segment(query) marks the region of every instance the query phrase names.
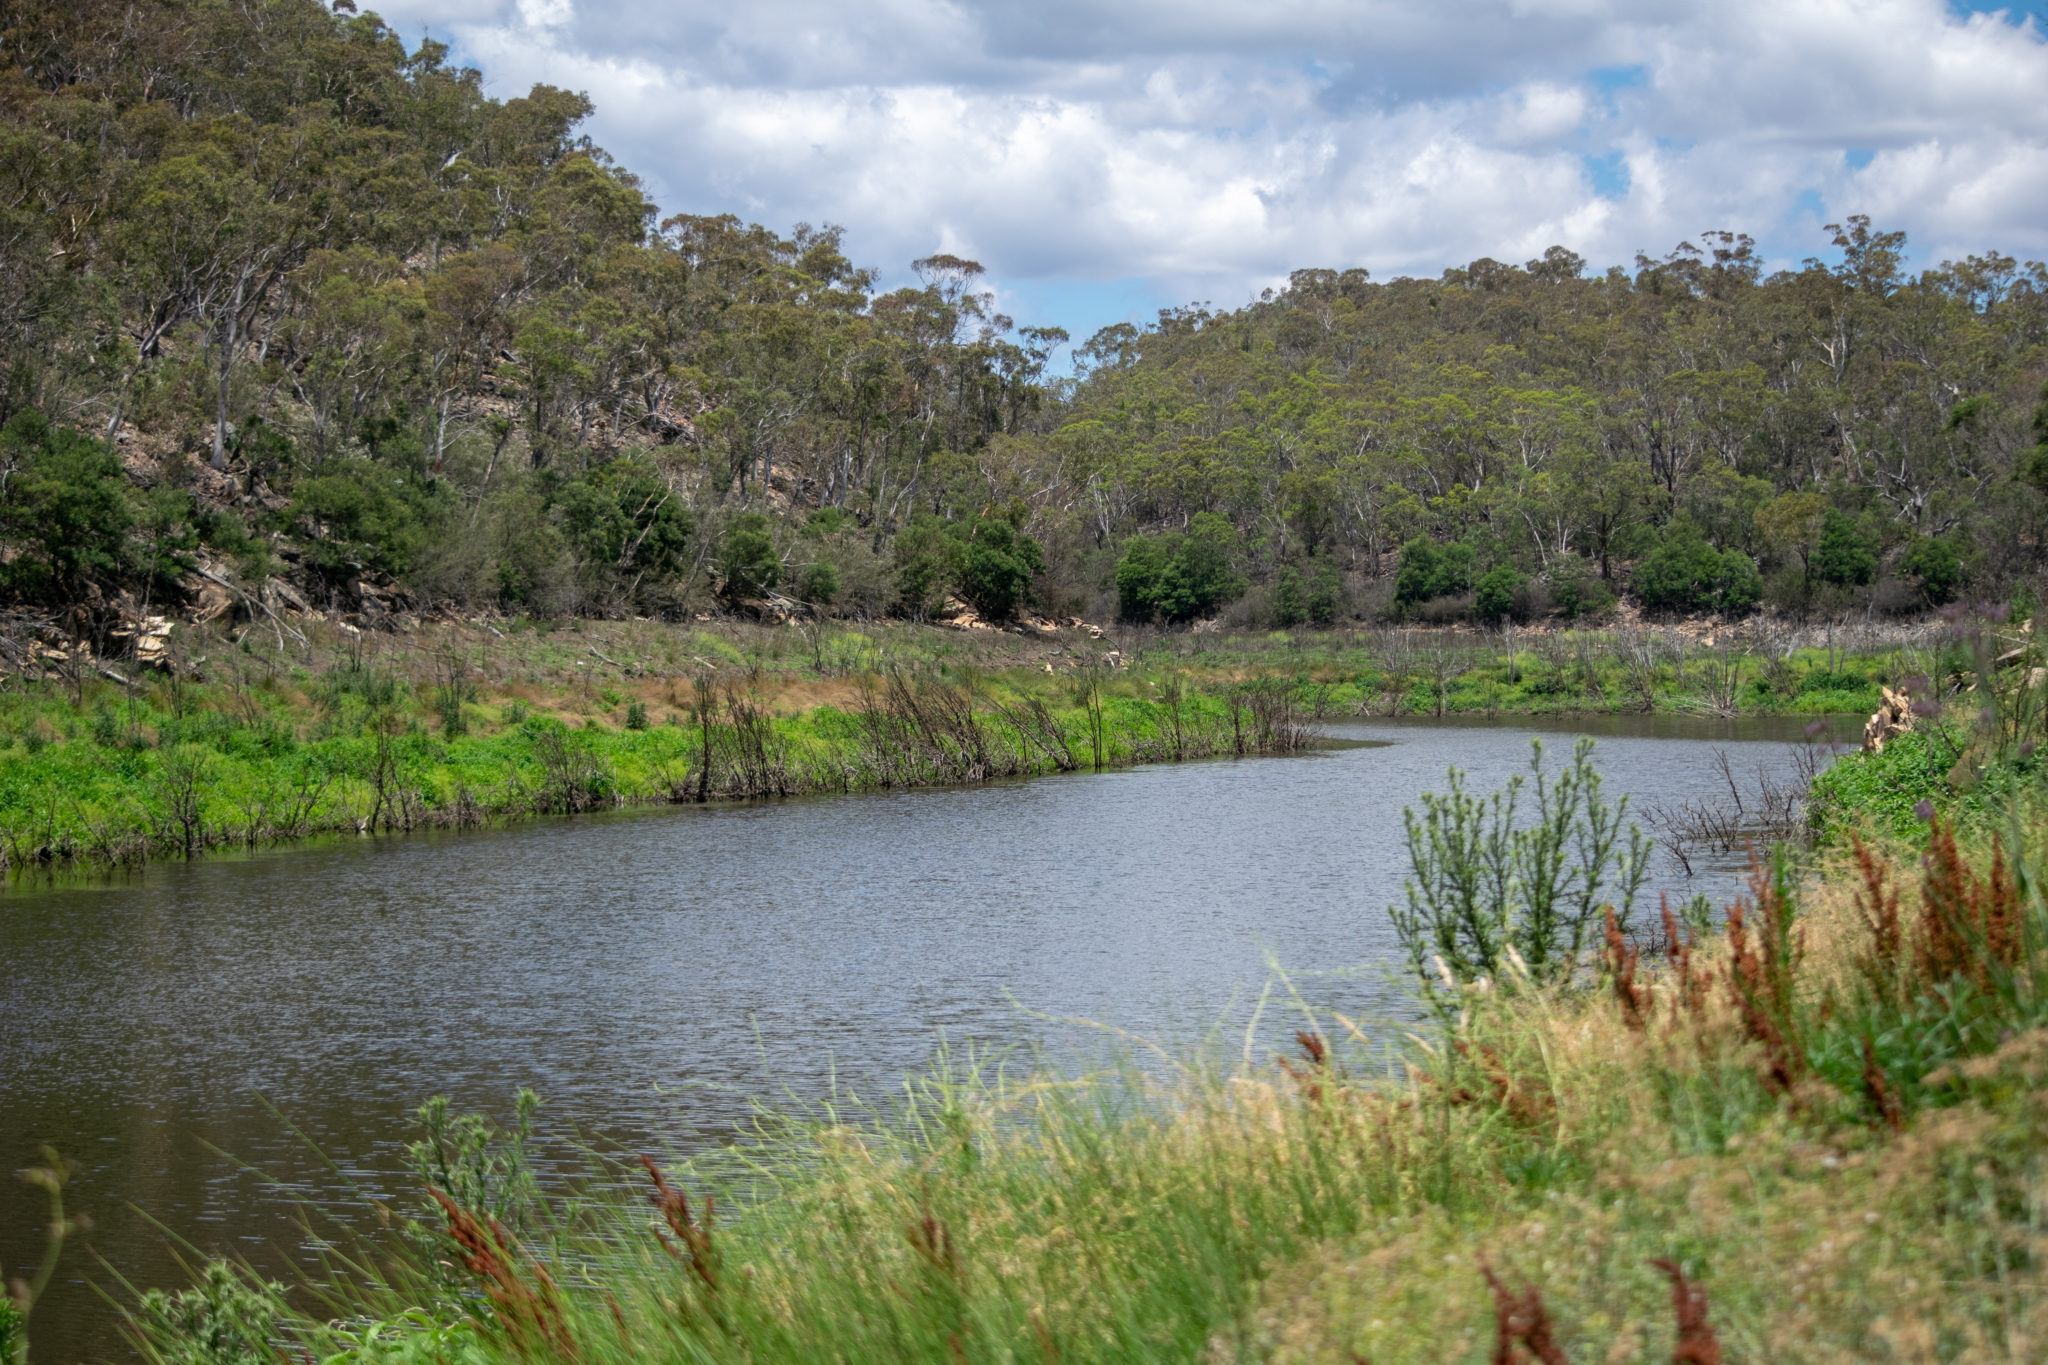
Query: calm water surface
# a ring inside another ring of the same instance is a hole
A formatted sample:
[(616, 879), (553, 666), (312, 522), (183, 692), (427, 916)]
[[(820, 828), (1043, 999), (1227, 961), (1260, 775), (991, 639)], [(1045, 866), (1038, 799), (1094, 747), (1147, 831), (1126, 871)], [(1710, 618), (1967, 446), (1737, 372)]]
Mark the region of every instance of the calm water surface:
[[(758, 1098), (817, 1099), (835, 1084), (879, 1096), (930, 1060), (938, 1040), (1090, 1056), (1099, 1034), (1045, 1017), (1083, 1017), (1186, 1043), (1226, 1020), (1238, 1036), (1275, 959), (1313, 1002), (1368, 1016), (1404, 1013), (1388, 916), (1406, 870), (1400, 811), (1456, 764), (1488, 790), (1527, 761), (1531, 723), (1350, 723), (1336, 734), (1375, 744), (1302, 757), (1205, 763), (962, 789), (621, 813), (456, 836), (337, 843), (256, 857), (159, 866), (123, 883), (17, 890), (0, 897), (0, 1170), (28, 1165), (47, 1141), (81, 1164), (72, 1202), (95, 1220), (90, 1250), (139, 1285), (178, 1282), (168, 1231), (206, 1253), (234, 1253), (287, 1280), (311, 1250), (291, 1201), (310, 1198), (346, 1221), (367, 1193), (394, 1197), (412, 1108), (436, 1092), (501, 1114), (520, 1085), (545, 1094), (552, 1131), (627, 1148), (685, 1148), (728, 1135)], [(1714, 753), (1788, 770), (1803, 724), (1607, 718), (1546, 726), (1562, 759), (1572, 731), (1593, 728), (1608, 784), (1647, 804), (1719, 788)], [(121, 1355), (112, 1313), (86, 1282), (111, 1276), (74, 1245), (64, 1282), (36, 1314), (37, 1358), (44, 1363)], [(40, 1253), (43, 1210), (25, 1186), (0, 1180), (0, 1269), (21, 1275)], [(1689, 882), (1659, 856), (1661, 889), (1731, 895), (1736, 868), (1700, 866)], [(293, 1126), (341, 1167), (338, 1174), (310, 1155)]]

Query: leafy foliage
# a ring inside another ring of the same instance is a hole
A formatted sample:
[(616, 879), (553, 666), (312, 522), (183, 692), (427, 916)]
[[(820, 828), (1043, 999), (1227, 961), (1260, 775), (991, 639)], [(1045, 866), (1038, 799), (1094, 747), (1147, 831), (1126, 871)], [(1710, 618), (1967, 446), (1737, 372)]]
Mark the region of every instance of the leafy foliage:
[(1754, 609), (1761, 596), (1760, 578), (1753, 562), (1739, 550), (1715, 551), (1688, 522), (1674, 525), (1656, 548), (1639, 563), (1632, 582), (1646, 609), (1676, 611), (1712, 610), (1738, 614)]
[(740, 515), (726, 530), (720, 554), (721, 582), (720, 595), (731, 605), (762, 597), (780, 583), (782, 564), (767, 517), (757, 511)]
[(1194, 515), (1186, 532), (1136, 536), (1128, 542), (1118, 562), (1115, 578), (1120, 616), (1128, 621), (1182, 622), (1210, 614), (1243, 591), (1243, 580), (1235, 565), (1241, 549), (1236, 529), (1224, 518), (1207, 512)]
[(1917, 583), (1927, 602), (1932, 605), (1941, 605), (1954, 600), (1962, 583), (1963, 567), (1960, 556), (1946, 540), (1938, 537), (1918, 537), (1911, 541), (1901, 559), (1899, 568), (1902, 575)]
[(1837, 509), (1829, 508), (1825, 514), (1823, 530), (1811, 563), (1811, 576), (1822, 582), (1844, 587), (1865, 585), (1873, 579), (1877, 560), (1853, 522)]
[(1624, 827), (1628, 797), (1609, 805), (1592, 762), (1593, 741), (1580, 739), (1569, 767), (1552, 777), (1544, 772), (1541, 740), (1533, 740), (1530, 766), (1535, 798), (1534, 820), (1518, 820), (1518, 803), (1527, 780), (1519, 774), (1502, 790), (1482, 799), (1467, 792), (1461, 772), (1450, 770), (1447, 795), (1424, 794), (1422, 814), (1404, 810), (1412, 878), (1404, 884), (1405, 904), (1390, 907), (1390, 915), (1416, 975), (1429, 994), (1483, 977), (1506, 983), (1518, 971), (1545, 983), (1569, 979), (1610, 906), (1624, 930), (1649, 867), (1650, 839), (1633, 825)]
[(1526, 577), (1511, 565), (1499, 565), (1483, 574), (1475, 586), (1474, 595), (1474, 613), (1482, 620), (1496, 623), (1508, 617), (1515, 610), (1517, 594), (1525, 587)]
[(136, 516), (120, 461), (107, 446), (74, 432), (52, 427), (40, 414), (32, 410), (17, 413), (0, 432), (0, 534), (21, 551), (17, 557), (0, 568), (0, 581), (21, 598), (54, 602), (78, 597), (94, 577), (114, 575), (128, 565), (128, 534)]
[(1034, 578), (1043, 570), (1043, 554), (1038, 542), (1004, 519), (992, 518), (974, 523), (958, 556), (959, 595), (984, 618), (1000, 621), (1010, 618), (1018, 606), (1029, 599)]
[(1470, 546), (1462, 543), (1439, 545), (1425, 537), (1416, 537), (1403, 545), (1394, 596), (1397, 605), (1411, 606), (1436, 598), (1458, 594), (1470, 590), (1474, 556)]
[(209, 1262), (196, 1287), (173, 1294), (153, 1290), (142, 1299), (138, 1324), (156, 1359), (167, 1365), (270, 1365), (278, 1356), (270, 1342), (287, 1316), (283, 1285), (253, 1280), (222, 1261)]

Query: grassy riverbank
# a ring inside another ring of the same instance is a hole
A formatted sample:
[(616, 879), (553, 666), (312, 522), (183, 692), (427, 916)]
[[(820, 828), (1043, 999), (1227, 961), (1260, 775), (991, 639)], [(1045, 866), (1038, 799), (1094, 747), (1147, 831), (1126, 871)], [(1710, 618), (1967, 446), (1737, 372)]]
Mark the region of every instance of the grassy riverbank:
[(11, 868), (79, 860), (118, 865), (223, 846), (256, 846), (316, 835), (470, 826), (521, 815), (580, 812), (636, 802), (682, 802), (945, 784), (1210, 756), (1294, 751), (1311, 740), (1296, 692), (1288, 686), (1246, 683), (1215, 693), (1143, 685), (1098, 669), (1071, 680), (983, 676), (973, 669), (865, 672), (799, 710), (785, 681), (742, 670), (635, 687), (515, 688), (490, 694), (462, 679), (424, 687), (368, 665), (302, 679), (267, 673), (248, 683), (150, 685), (69, 698), (41, 688), (0, 697), (0, 720), (16, 737), (0, 762), (0, 855)]
[(1706, 643), (1677, 631), (1506, 635), (1453, 630), (1229, 635), (1064, 632), (1046, 638), (906, 625), (777, 627), (516, 621), (436, 624), (371, 636), (309, 621), (302, 632), (176, 630), (166, 669), (49, 669), (0, 688), (0, 856), (11, 869), (68, 862), (115, 864), (322, 835), (451, 826), (628, 803), (737, 798), (957, 782), (1297, 747), (1309, 722), (1353, 715), (1524, 714), (1615, 711), (1732, 715), (1868, 711), (1880, 681), (1915, 666), (1911, 635), (1843, 640), (1839, 648), (1786, 636)]
[[(848, 1108), (764, 1125), (759, 1141), (653, 1172), (630, 1165), (598, 1175), (617, 1194), (543, 1199), (525, 1170), (517, 1137), (427, 1110), (419, 1197), (390, 1210), (395, 1227), (316, 1295), (280, 1296), (220, 1269), (195, 1292), (150, 1300), (139, 1317), (164, 1362), (253, 1360), (276, 1348), (331, 1362), (1280, 1360), (1305, 1362), (2035, 1360), (2048, 1334), (2040, 1276), (2048, 1151), (2048, 922), (2039, 855), (1936, 829), (1932, 838), (1826, 862), (1804, 886), (1787, 871), (1762, 871), (1735, 928), (1678, 943), (1651, 917), (1644, 951), (1613, 943), (1575, 984), (1542, 984), (1513, 969), (1446, 994), (1441, 1030), (1413, 1039), (1402, 1028), (1302, 1012), (1300, 1050), (1287, 1058), (1054, 1077), (958, 1065), (917, 1082), (886, 1116)], [(1530, 1342), (1529, 1358), (1498, 1345), (1502, 1328)]]

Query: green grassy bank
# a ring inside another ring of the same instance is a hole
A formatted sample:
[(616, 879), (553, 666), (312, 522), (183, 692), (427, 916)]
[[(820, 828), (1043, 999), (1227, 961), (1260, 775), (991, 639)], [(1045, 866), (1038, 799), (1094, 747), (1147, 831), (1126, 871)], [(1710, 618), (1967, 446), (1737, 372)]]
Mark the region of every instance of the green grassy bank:
[(458, 683), (423, 689), (370, 667), (298, 679), (270, 673), (251, 686), (187, 684), (95, 688), (81, 699), (37, 687), (0, 696), (0, 721), (13, 740), (0, 755), (0, 854), (11, 868), (81, 860), (115, 864), (321, 835), (458, 827), (531, 814), (574, 813), (639, 802), (682, 802), (945, 784), (1209, 756), (1293, 751), (1310, 740), (1292, 688), (1245, 684), (1217, 692), (1149, 687), (1094, 671), (1073, 682), (929, 672), (867, 674), (845, 681), (846, 699), (778, 713), (772, 685), (747, 671), (664, 684), (651, 702), (601, 685), (588, 693), (490, 696)]
[(723, 799), (956, 782), (1296, 747), (1313, 720), (1365, 715), (1490, 715), (1617, 711), (1733, 715), (1868, 711), (1880, 682), (1915, 666), (1911, 646), (1865, 640), (1858, 651), (1762, 640), (1705, 645), (1675, 633), (1482, 634), (1465, 630), (1201, 635), (1130, 630), (1099, 639), (1075, 629), (1051, 638), (901, 625), (780, 627), (518, 622), (429, 624), (369, 637), (312, 622), (304, 632), (179, 630), (164, 668), (53, 666), (0, 685), (0, 856), (11, 869), (77, 862), (113, 864), (322, 835), (450, 826), (639, 802)]

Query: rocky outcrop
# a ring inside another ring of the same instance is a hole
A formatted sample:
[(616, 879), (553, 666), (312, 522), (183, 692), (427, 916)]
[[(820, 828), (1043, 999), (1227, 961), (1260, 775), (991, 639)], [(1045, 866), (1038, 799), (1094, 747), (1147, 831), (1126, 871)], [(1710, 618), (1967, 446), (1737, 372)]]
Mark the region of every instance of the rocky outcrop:
[(1910, 697), (1888, 687), (1881, 687), (1881, 705), (1866, 723), (1862, 745), (1863, 752), (1881, 753), (1886, 743), (1898, 735), (1911, 730), (1913, 717)]

